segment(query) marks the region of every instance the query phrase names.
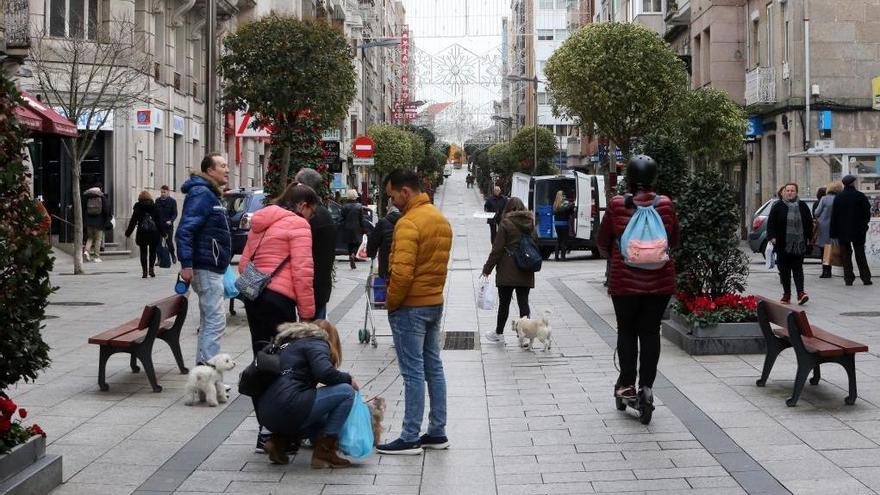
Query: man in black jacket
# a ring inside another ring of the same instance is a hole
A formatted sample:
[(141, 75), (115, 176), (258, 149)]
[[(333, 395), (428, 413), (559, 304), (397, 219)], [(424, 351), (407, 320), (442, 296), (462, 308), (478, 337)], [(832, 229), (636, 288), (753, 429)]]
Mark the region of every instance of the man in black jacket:
[[(313, 288), (316, 308), (315, 319), (326, 319), (327, 306), (332, 290), (333, 267), (335, 260), (336, 227), (329, 211), (324, 204), (319, 204), (309, 221), (312, 235), (312, 248), (314, 268)], [(324, 179), (320, 173), (310, 168), (303, 168), (294, 176), (297, 182), (308, 186), (319, 192)]]
[(844, 266), (844, 281), (847, 286), (852, 285), (855, 279), (853, 270), (852, 257), (854, 253), (859, 270), (859, 276), (865, 285), (872, 285), (871, 276), (866, 257), (865, 250), (866, 234), (871, 213), (870, 203), (866, 196), (855, 188), (856, 176), (848, 175), (842, 179), (844, 190), (836, 196), (833, 206), (830, 230), (831, 239), (837, 239), (841, 247)]
[(169, 186), (163, 185), (160, 189), (160, 198), (156, 199), (155, 203), (157, 208), (162, 226), (167, 235), (165, 242), (171, 257), (172, 263), (176, 263), (176, 254), (173, 239), (174, 223), (178, 215), (178, 210), (176, 200), (170, 196), (170, 191)]
[(370, 258), (374, 258), (378, 255), (378, 276), (387, 281), (388, 265), (395, 224), (401, 216), (400, 210), (393, 205), (389, 207), (387, 215), (378, 221), (376, 226), (369, 235), (367, 246), (367, 253)]
[(497, 226), (500, 221), (500, 215), (507, 203), (508, 199), (507, 197), (501, 194), (501, 189), (499, 186), (495, 186), (493, 190), (493, 195), (487, 198), (484, 204), (484, 211), (496, 213), (494, 217), (486, 220), (490, 227), (490, 244), (494, 242), (497, 230)]

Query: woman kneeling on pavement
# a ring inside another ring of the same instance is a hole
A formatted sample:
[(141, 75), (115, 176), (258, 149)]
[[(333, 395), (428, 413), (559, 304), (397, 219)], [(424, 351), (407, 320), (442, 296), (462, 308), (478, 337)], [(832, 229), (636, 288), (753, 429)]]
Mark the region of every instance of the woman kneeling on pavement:
[(350, 375), (337, 369), (341, 362), (341, 344), (335, 328), (324, 320), (313, 323), (286, 323), (279, 326), (275, 342), (282, 347), (279, 356), (282, 373), (259, 398), (257, 412), (258, 421), (273, 432), (272, 437), (265, 442), (265, 450), (274, 464), (288, 464), (289, 458), (285, 451), (291, 439), (304, 438), (315, 438), (311, 464), (312, 468), (339, 468), (350, 467), (351, 463), (337, 454), (338, 437), (353, 405), (358, 384)]
[(620, 364), (620, 372), (615, 388), (615, 397), (622, 399), (634, 399), (638, 397), (636, 389), (636, 364), (639, 363), (638, 375), (639, 389), (652, 388), (656, 377), (660, 351), (660, 324), (662, 316), (675, 289), (675, 269), (673, 261), (668, 261), (662, 268), (653, 270), (634, 267), (626, 264), (620, 250), (620, 240), (630, 220), (639, 207), (653, 206), (661, 218), (666, 231), (668, 247), (673, 249), (678, 245), (679, 227), (673, 202), (668, 198), (653, 192), (657, 174), (657, 164), (650, 156), (640, 155), (631, 158), (627, 166), (625, 180), (630, 193), (625, 196), (614, 196), (601, 223), (598, 238), (598, 247), (603, 257), (610, 258), (608, 291), (612, 299), (618, 326), (617, 348)]

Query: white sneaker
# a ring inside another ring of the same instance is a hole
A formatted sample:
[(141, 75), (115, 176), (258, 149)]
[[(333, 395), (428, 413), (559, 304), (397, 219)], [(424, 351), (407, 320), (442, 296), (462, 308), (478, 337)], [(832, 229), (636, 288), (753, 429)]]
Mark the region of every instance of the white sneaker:
[(96, 263), (101, 263), (102, 261), (103, 260), (97, 257), (92, 260)]
[(91, 261), (91, 257), (89, 253), (88, 252), (84, 252), (83, 255), (83, 259), (85, 262), (89, 262)]
[(501, 336), (496, 333), (497, 332), (491, 331), (487, 331), (484, 335), (488, 341), (493, 343), (497, 343), (501, 342)]

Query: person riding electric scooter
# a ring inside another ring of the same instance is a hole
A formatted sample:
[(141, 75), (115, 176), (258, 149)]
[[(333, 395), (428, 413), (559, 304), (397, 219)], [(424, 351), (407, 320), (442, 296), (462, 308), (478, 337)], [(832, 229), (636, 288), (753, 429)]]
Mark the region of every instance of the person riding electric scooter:
[[(624, 411), (628, 405), (638, 411), (643, 424), (649, 424), (653, 410), (653, 395), (651, 390), (656, 376), (660, 352), (660, 321), (675, 289), (675, 268), (667, 253), (678, 244), (679, 227), (674, 205), (670, 198), (657, 194), (654, 190), (657, 173), (657, 164), (650, 156), (638, 155), (631, 158), (627, 166), (625, 179), (629, 194), (614, 196), (599, 227), (598, 246), (603, 257), (609, 258), (608, 291), (612, 298), (618, 326), (617, 352), (620, 364), (620, 372), (614, 392), (617, 408)], [(657, 229), (626, 229), (631, 222), (635, 224), (645, 222), (653, 222)], [(655, 239), (637, 239), (641, 232), (652, 231)], [(636, 365), (639, 361), (638, 379), (638, 392), (636, 388)]]

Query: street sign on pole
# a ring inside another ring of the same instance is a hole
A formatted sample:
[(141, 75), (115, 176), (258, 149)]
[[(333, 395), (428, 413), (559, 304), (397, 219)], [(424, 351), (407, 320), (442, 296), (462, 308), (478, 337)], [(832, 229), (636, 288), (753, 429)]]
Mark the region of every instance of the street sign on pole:
[(374, 166), (374, 158), (366, 158), (354, 157), (352, 163), (353, 166), (363, 166), (367, 167)]
[(375, 144), (372, 139), (367, 136), (359, 136), (352, 142), (352, 152), (355, 158), (372, 158), (375, 148)]

